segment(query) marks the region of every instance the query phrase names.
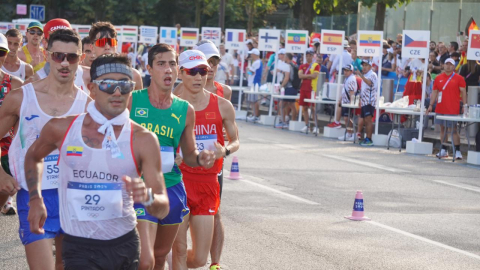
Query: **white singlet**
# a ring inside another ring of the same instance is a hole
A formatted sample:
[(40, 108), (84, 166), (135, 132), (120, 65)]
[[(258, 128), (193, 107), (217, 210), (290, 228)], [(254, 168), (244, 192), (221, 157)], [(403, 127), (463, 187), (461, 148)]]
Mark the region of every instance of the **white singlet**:
[(59, 168), (60, 172), (60, 185), (58, 189), (59, 199), (59, 208), (61, 227), (67, 234), (79, 237), (101, 240), (108, 240), (117, 238), (133, 230), (136, 225), (136, 216), (133, 205), (133, 200), (126, 192), (122, 178), (125, 175), (132, 177), (139, 177), (131, 143), (133, 125), (131, 121), (124, 125), (117, 141), (120, 150), (122, 154), (119, 158), (113, 158), (110, 150), (91, 148), (85, 144), (81, 134), (84, 119), (87, 114), (82, 114), (75, 118), (66, 134), (60, 150)]
[(18, 70), (14, 72), (12, 71), (7, 70), (3, 65), (1, 68), (2, 70), (8, 74), (15, 76), (22, 79), (24, 81), (26, 76), (25, 69), (26, 63), (24, 61), (20, 60), (20, 66)]
[[(24, 167), (25, 156), (29, 148), (39, 136), (42, 129), (47, 122), (54, 117), (43, 112), (39, 105), (33, 85), (31, 83), (22, 86), (23, 94), (23, 98), (20, 110), (19, 125), (18, 129), (9, 150), (9, 161), (12, 174), (22, 188), (28, 191), (28, 187), (26, 183)], [(49, 156), (45, 157), (42, 178), (42, 190), (58, 188), (58, 183), (59, 171), (57, 165), (58, 155), (58, 151), (54, 150)], [(77, 114), (84, 113), (88, 97), (84, 91), (77, 91), (76, 97), (69, 111), (60, 117)]]

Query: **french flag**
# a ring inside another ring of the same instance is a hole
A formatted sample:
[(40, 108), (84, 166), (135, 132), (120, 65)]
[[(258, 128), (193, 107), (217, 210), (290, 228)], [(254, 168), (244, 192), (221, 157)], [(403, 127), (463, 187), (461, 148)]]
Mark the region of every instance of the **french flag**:
[(227, 32), (227, 41), (230, 42), (244, 42), (244, 34), (243, 32), (239, 32), (229, 31), (231, 32)]

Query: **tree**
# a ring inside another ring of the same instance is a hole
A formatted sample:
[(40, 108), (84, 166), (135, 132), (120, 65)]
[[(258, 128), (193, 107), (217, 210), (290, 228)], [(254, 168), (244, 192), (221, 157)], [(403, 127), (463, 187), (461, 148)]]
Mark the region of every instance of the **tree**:
[[(407, 5), (409, 4), (411, 0), (362, 0), (360, 5), (370, 8), (375, 4), (377, 4), (376, 9), (376, 14), (375, 19), (374, 30), (383, 30), (385, 17), (386, 9), (386, 7), (393, 7), (397, 4), (401, 5), (405, 4)], [(356, 0), (357, 3), (360, 0)]]

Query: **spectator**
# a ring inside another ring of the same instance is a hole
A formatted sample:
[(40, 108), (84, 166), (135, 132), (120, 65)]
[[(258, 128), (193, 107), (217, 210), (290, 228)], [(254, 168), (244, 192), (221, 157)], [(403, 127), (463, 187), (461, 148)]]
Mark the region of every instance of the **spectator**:
[(430, 51), (429, 56), (429, 64), (428, 69), (429, 73), (435, 74), (439, 74), (441, 71), (441, 66), (439, 62), (436, 58), (437, 58), (438, 54), (436, 51)]
[(468, 94), (468, 88), (471, 86), (479, 86), (480, 80), (480, 67), (476, 62), (475, 60), (469, 60), (468, 59), (467, 64), (462, 65), (462, 66), (459, 73), (461, 76), (465, 78), (467, 89), (466, 88)]
[(85, 57), (81, 63), (82, 65), (90, 67), (94, 59), (95, 61), (95, 56), (92, 51), (92, 47), (93, 43), (90, 39), (89, 36), (86, 36), (86, 37), (82, 39), (82, 46), (83, 54), (85, 54)]
[(460, 54), (458, 52), (454, 52), (450, 54), (450, 58), (452, 58), (455, 62), (455, 63), (456, 68), (459, 64), (460, 60)]
[(359, 145), (366, 146), (373, 146), (372, 136), (373, 130), (373, 123), (372, 121), (376, 104), (377, 80), (377, 74), (373, 72), (371, 67), (371, 63), (367, 58), (362, 61), (363, 72), (357, 71), (357, 75), (362, 79), (360, 96), (361, 100), (361, 117), (362, 121), (365, 125), (366, 133), (366, 138)]
[(324, 63), (324, 59), (323, 55), (319, 54), (317, 54), (316, 58), (316, 62), (320, 67), (320, 72), (325, 73), (326, 75), (326, 79), (328, 82), (329, 78), (329, 74), (328, 69), (323, 63)]
[(448, 51), (450, 55), (453, 53), (458, 51), (459, 47), (458, 43), (456, 41), (452, 41), (451, 43), (450, 41), (450, 44), (448, 48)]
[[(459, 99), (460, 94), (464, 104), (467, 104), (467, 96), (465, 79), (461, 76), (455, 73), (454, 74), (455, 64), (453, 59), (449, 58), (445, 60), (444, 69), (444, 73), (438, 75), (434, 81), (432, 97), (431, 98), (427, 113), (431, 112), (433, 108), (433, 102), (437, 100), (436, 110), (436, 115), (458, 115), (463, 113), (463, 106)], [(449, 122), (435, 119), (435, 124), (439, 124), (441, 129), (440, 136), (440, 140), (442, 144), (441, 150), (437, 155), (438, 158), (443, 158), (448, 157), (447, 147), (443, 144), (448, 138), (448, 133), (446, 134), (445, 126), (454, 129), (454, 134), (452, 139), (454, 143), (455, 149), (452, 149), (456, 159), (463, 159), (462, 155), (460, 151), (460, 139), (456, 125), (454, 127), (453, 122)]]
[(314, 49), (316, 54), (320, 54), (320, 39), (318, 38), (314, 38), (313, 41)]
[[(262, 70), (263, 65), (260, 56), (260, 51), (257, 49), (252, 49), (249, 53), (252, 60), (252, 64), (248, 68), (248, 85), (250, 88), (256, 85), (261, 86)], [(260, 113), (259, 112), (259, 106), (260, 106), (259, 102), (261, 98), (258, 100), (256, 95), (249, 95), (248, 101), (254, 102), (254, 112), (253, 116), (249, 117), (248, 116), (248, 120), (254, 122), (259, 120)]]
[[(396, 70), (392, 68), (393, 56), (393, 51), (388, 44), (384, 44), (383, 46), (382, 63), (382, 76), (388, 76), (389, 71), (390, 72), (394, 72)], [(377, 55), (375, 58), (374, 56), (372, 61), (376, 67), (375, 72), (379, 73), (378, 72), (378, 66), (380, 65), (379, 58)]]
[(422, 95), (423, 70), (417, 70), (417, 72), (410, 72), (410, 69), (404, 71), (404, 77), (408, 78), (407, 82), (405, 85), (405, 89), (403, 93), (403, 97), (408, 96), (409, 98), (409, 105), (414, 104), (414, 100), (421, 99)]
[(221, 60), (219, 64), (215, 79), (215, 81), (219, 82), (219, 83), (231, 85), (233, 84), (234, 72), (234, 61), (233, 56), (229, 53), (226, 52), (225, 46), (223, 43), (219, 45), (219, 51), (221, 56)]
[[(285, 95), (295, 97), (299, 91), (293, 87), (293, 83), (295, 74), (294, 73), (295, 69), (292, 62), (293, 56), (290, 52), (285, 55), (285, 60), (284, 64), (288, 66), (288, 71), (284, 71), (284, 78), (281, 84), (281, 88), (283, 87), (285, 90)], [(292, 119), (296, 119), (297, 115), (295, 103), (296, 99), (295, 98), (291, 99), (285, 99), (281, 101), (281, 106), (283, 109), (281, 122), (275, 126), (277, 127), (284, 128), (288, 128), (288, 124), (285, 118), (287, 114), (291, 111), (292, 113)]]
[(402, 42), (403, 36), (400, 32), (399, 34), (397, 34), (396, 40), (397, 44), (402, 45)]
[(402, 46), (398, 44), (397, 43), (396, 49), (394, 52), (394, 63), (393, 67), (396, 71), (399, 78), (402, 77), (403, 72), (410, 60), (407, 58), (402, 58)]
[(429, 46), (430, 52), (434, 52), (436, 49), (436, 42), (434, 41), (430, 41), (430, 45)]
[[(350, 53), (346, 50), (351, 46), (349, 46), (348, 41), (344, 40), (343, 42), (343, 46), (344, 48), (342, 61), (341, 65), (342, 67), (350, 64), (354, 61), (353, 60)], [(330, 76), (335, 76), (338, 71), (338, 66), (341, 58), (338, 54), (333, 61), (330, 70)]]
[(348, 51), (351, 53), (352, 50), (356, 50), (357, 48), (357, 41), (354, 39), (353, 39), (348, 42), (350, 43), (348, 43), (350, 47), (349, 47)]
[(143, 83), (144, 87), (148, 87), (150, 84), (151, 80), (151, 76), (148, 71), (147, 69), (148, 61), (148, 51), (150, 50), (151, 46), (152, 45), (146, 45), (147, 47), (147, 51), (142, 55), (141, 60), (141, 66), (143, 69), (145, 75), (143, 79)]
[(357, 50), (352, 50), (351, 54), (352, 56), (352, 64), (354, 68), (355, 73), (357, 70), (362, 71), (362, 61), (361, 59), (357, 57)]
[[(298, 76), (302, 81), (300, 91), (299, 105), (304, 107), (303, 112), (303, 116), (306, 126), (302, 130), (302, 132), (307, 132), (309, 125), (308, 107), (312, 104), (305, 102), (305, 99), (309, 99), (312, 98), (311, 94), (313, 90), (316, 94), (317, 88), (317, 82), (319, 73), (321, 70), (320, 64), (313, 61), (314, 52), (310, 47), (306, 52), (306, 58), (307, 62), (299, 67)], [(321, 55), (317, 53), (317, 59), (322, 59)], [(318, 132), (318, 130), (313, 130), (314, 133)], [(327, 71), (325, 67), (323, 72)]]
[(277, 73), (276, 75), (276, 79), (275, 83), (278, 84), (282, 84), (283, 80), (284, 82), (285, 73), (290, 72), (290, 65), (285, 63), (285, 48), (284, 50), (283, 48), (278, 51), (278, 59), (276, 67), (274, 67), (275, 72)]
[(439, 43), (438, 47), (439, 51), (439, 61), (442, 66), (442, 70), (443, 70), (443, 66), (445, 62), (446, 59), (450, 58), (450, 56), (446, 47), (443, 43)]
[(130, 60), (130, 64), (132, 68), (135, 68), (136, 62), (136, 58), (134, 53), (134, 49), (135, 48), (131, 47), (127, 50), (129, 51), (127, 55), (128, 59)]

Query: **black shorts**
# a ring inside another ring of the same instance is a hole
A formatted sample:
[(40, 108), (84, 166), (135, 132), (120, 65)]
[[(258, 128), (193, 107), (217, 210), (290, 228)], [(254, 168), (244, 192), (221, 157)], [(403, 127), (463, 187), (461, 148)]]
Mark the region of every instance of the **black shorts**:
[(110, 240), (100, 240), (77, 237), (65, 234), (62, 247), (62, 255), (63, 265), (65, 270), (82, 270), (86, 269), (93, 270), (103, 270), (116, 269), (135, 270), (139, 268), (140, 245), (140, 240), (136, 228), (130, 232), (120, 237)]
[(342, 106), (341, 110), (342, 108), (341, 112), (341, 116), (348, 117), (349, 115), (349, 108), (343, 108)]
[(374, 113), (375, 107), (374, 107), (371, 105), (366, 105), (361, 107), (361, 118), (365, 118), (370, 116), (373, 117)]
[[(288, 96), (296, 96), (298, 93), (297, 89), (296, 89), (292, 87), (287, 87), (289, 88), (285, 88), (285, 95)], [(282, 101), (289, 102), (295, 102), (296, 99), (285, 99)]]

